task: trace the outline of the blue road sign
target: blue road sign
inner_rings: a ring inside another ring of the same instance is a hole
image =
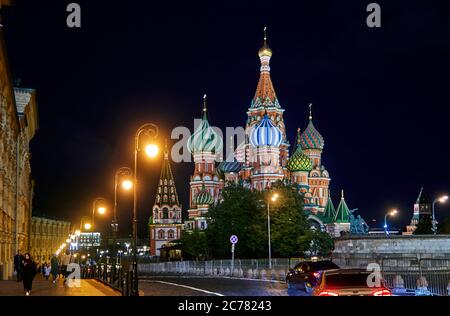
[[[236,235],[232,235],[230,238],[230,242],[233,244],[236,244],[238,241],[238,237]]]

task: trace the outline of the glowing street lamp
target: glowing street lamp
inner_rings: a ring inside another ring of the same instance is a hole
[[[159,150],[159,147],[155,144],[150,144],[146,146],[145,149],[146,154],[151,158],[155,158],[158,154]]]
[[[133,186],[133,185],[132,181],[128,180],[124,180],[122,183],[122,188],[127,191],[131,190]]]
[[[433,200],[432,207],[432,228],[433,234],[436,234],[437,232],[437,223],[438,223],[435,217],[435,206],[436,202],[443,203],[444,203],[448,200],[448,196],[446,195],[442,196],[441,196]]]
[[[133,269],[133,282],[131,292],[131,296],[139,296],[138,283],[137,254],[137,187],[137,164],[138,154],[141,150],[139,145],[140,137],[142,134],[146,136],[150,142],[145,148],[146,154],[151,158],[155,158],[158,154],[159,148],[154,142],[158,136],[159,130],[158,126],[151,123],[147,123],[139,127],[135,134],[134,145],[134,165],[133,176],[134,180],[133,183],[134,187],[133,206],[133,221],[132,219],[133,227],[133,261],[132,265]]]
[[[384,223],[385,234],[388,235],[389,233],[388,234],[387,217],[390,216],[394,216],[399,212],[395,209],[393,210],[392,210],[385,214]]]
[[[104,198],[98,197],[93,201],[92,210],[92,225],[94,228],[95,224],[95,220],[94,222],[95,216],[95,212],[97,209],[97,212],[101,215],[105,214],[106,212],[106,207],[103,205],[107,204],[104,202],[106,202]],[[99,204],[100,204],[100,206],[96,206]]]
[[[84,226],[85,230],[90,230],[92,226],[90,223],[85,223]]]
[[[114,200],[113,219],[111,224],[113,233],[113,244],[115,250],[116,244],[116,238],[118,230],[117,209],[117,195],[119,183],[119,179],[120,177],[124,178],[121,185],[124,190],[129,191],[133,186],[133,182],[131,181],[132,173],[131,169],[127,167],[121,167],[115,172],[114,183]]]
[[[106,210],[106,208],[104,207],[99,207],[98,209],[98,213],[102,215],[105,214]]]

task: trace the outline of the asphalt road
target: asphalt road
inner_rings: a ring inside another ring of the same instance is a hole
[[[152,277],[140,278],[139,285],[145,296],[303,296],[307,295],[303,291],[293,290],[288,290],[285,283],[275,281],[275,282],[255,280],[224,278],[198,277],[182,277],[176,276],[168,277]]]

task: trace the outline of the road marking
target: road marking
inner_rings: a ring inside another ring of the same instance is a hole
[[[213,292],[197,288],[185,285],[174,283],[162,281],[156,280],[148,281],[150,280],[141,280],[144,282],[154,282],[169,285],[181,287],[197,291],[218,296],[224,296],[223,294],[215,292]]]

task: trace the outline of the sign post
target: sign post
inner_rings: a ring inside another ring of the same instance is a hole
[[[234,273],[234,259],[235,245],[238,241],[238,237],[236,235],[232,235],[230,238],[231,246],[232,259],[231,264],[231,274],[233,277]]]

